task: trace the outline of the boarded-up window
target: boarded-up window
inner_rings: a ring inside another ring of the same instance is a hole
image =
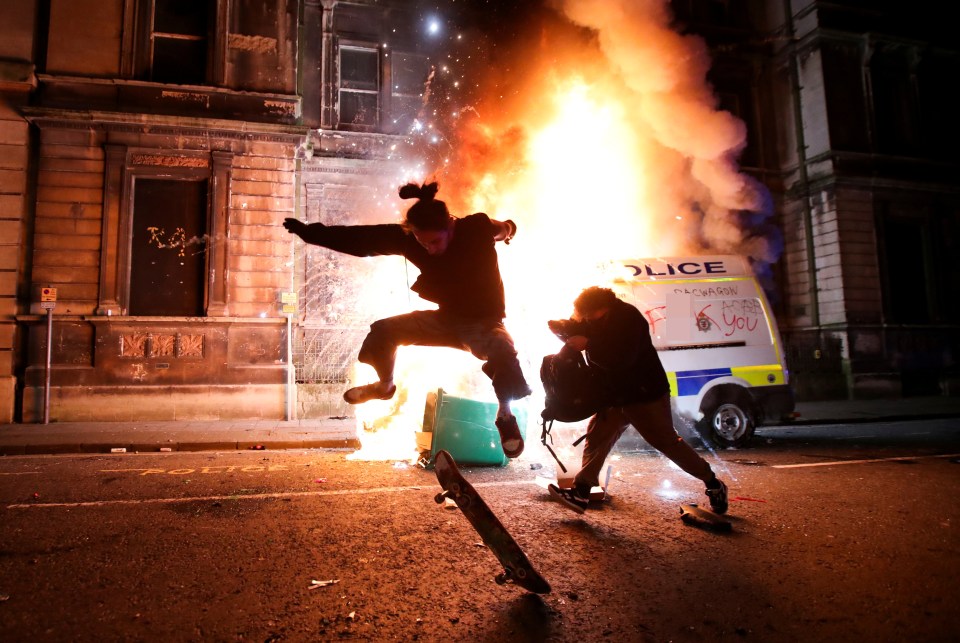
[[[204,315],[207,202],[207,182],[148,179],[137,179],[134,183],[134,211],[132,221],[129,314],[160,316],[200,316]]]

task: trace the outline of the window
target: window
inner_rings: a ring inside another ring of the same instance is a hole
[[[917,113],[917,105],[912,85],[910,66],[904,54],[897,52],[889,52],[878,50],[870,61],[870,79],[876,135],[875,148],[881,153],[910,155],[917,153],[920,147],[919,120]]]
[[[207,198],[207,181],[147,179],[140,178],[134,181],[134,195],[131,231],[129,315],[204,316],[205,289]]]
[[[862,54],[858,46],[845,43],[830,43],[821,48],[824,83],[828,114],[830,142],[833,149],[838,150],[858,152],[869,152],[870,142],[868,136],[866,100],[863,89],[863,77]]]
[[[419,55],[394,52],[391,58],[391,109],[392,131],[408,132],[423,105],[423,97],[428,79],[429,67],[426,57]]]
[[[925,241],[925,228],[923,220],[897,216],[888,216],[884,223],[884,230],[886,257],[885,268],[888,287],[887,298],[887,307],[891,323],[926,323],[931,321],[927,273],[925,264],[928,254]]]
[[[956,150],[960,145],[960,123],[955,116],[955,103],[953,99],[954,83],[945,80],[953,77],[960,65],[960,56],[939,56],[931,54],[926,56],[921,60],[918,70],[918,91],[920,106],[919,124],[923,131],[923,139],[927,154],[938,160],[952,160]]]
[[[339,125],[364,129],[373,129],[379,125],[380,107],[379,93],[380,89],[380,66],[379,51],[375,48],[347,45],[341,45],[339,49]]]
[[[208,82],[210,45],[215,24],[216,0],[153,0],[144,4],[145,24],[148,34],[148,40],[145,45],[146,60],[141,62],[149,79],[155,82],[185,84],[203,84]]]

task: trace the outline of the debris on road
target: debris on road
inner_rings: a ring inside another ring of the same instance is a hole
[[[312,590],[317,588],[330,586],[338,583],[341,581],[338,579],[332,579],[330,580],[312,580],[308,589]]]
[[[732,524],[726,519],[712,511],[700,507],[695,503],[680,505],[680,516],[682,521],[686,524],[698,527],[705,527],[715,531],[728,532],[732,530]]]

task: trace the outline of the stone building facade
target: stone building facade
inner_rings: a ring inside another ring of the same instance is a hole
[[[326,343],[330,324],[321,318],[311,326],[310,312],[323,292],[294,277],[310,258],[295,255],[293,238],[280,226],[285,217],[330,218],[341,194],[360,192],[389,172],[388,150],[424,79],[423,57],[403,48],[412,40],[394,25],[411,23],[409,2],[344,2],[313,0],[27,0],[0,7],[0,152],[0,231],[0,421],[279,418],[296,415],[292,351],[303,347],[301,326]],[[306,315],[293,338],[283,306],[285,293],[298,293]],[[48,341],[47,311],[40,292],[57,291]],[[333,370],[345,377],[342,357]],[[387,41],[400,45],[385,53]]]
[[[21,57],[34,64],[31,96],[18,107],[19,123],[31,132],[25,148],[27,177],[18,232],[21,241],[15,302],[14,407],[24,423],[43,419],[48,331],[40,294],[43,286],[57,289],[50,332],[49,417],[53,421],[283,416],[286,378],[286,323],[279,313],[277,292],[290,289],[292,246],[277,223],[295,212],[295,149],[302,139],[301,102],[297,88],[298,2],[173,2],[146,0],[14,2],[25,34]]]
[[[781,130],[782,224],[786,246],[782,261],[783,325],[800,393],[807,396],[849,395],[855,397],[956,394],[960,375],[960,308],[955,295],[960,279],[960,268],[955,259],[960,246],[960,186],[955,148],[960,139],[960,125],[948,106],[949,79],[960,58],[956,38],[948,31],[949,18],[937,3],[827,3],[793,0],[777,32],[783,36],[773,50],[777,67],[774,95],[788,98]]]

